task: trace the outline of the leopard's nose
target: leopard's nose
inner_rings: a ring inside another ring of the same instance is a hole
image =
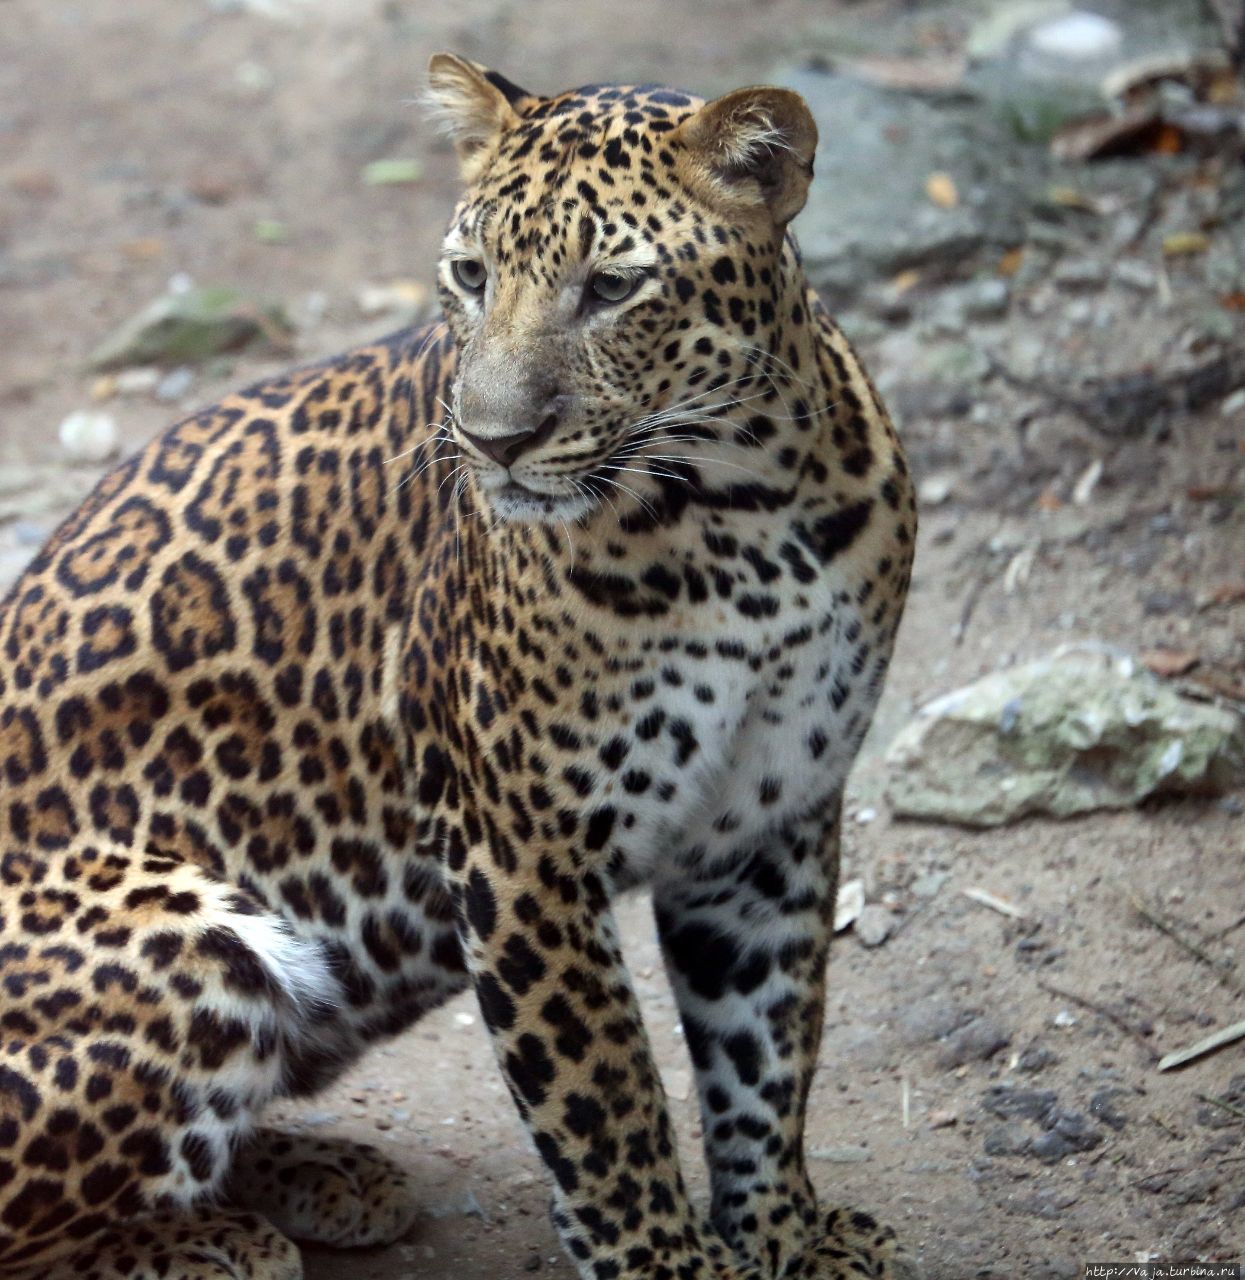
[[[485,456],[503,467],[509,467],[524,453],[538,447],[550,438],[561,420],[564,396],[552,399],[547,403],[542,414],[535,417],[533,425],[520,431],[494,435],[461,430],[464,440]]]

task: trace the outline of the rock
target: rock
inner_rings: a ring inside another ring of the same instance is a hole
[[[989,1113],[1001,1119],[1028,1119],[1043,1123],[1055,1112],[1057,1105],[1057,1094],[1052,1090],[1020,1089],[1007,1085],[997,1085],[989,1089],[984,1096],[983,1105]]]
[[[1127,287],[1141,293],[1152,293],[1158,286],[1158,275],[1147,263],[1131,259],[1125,259],[1116,263],[1113,272],[1115,280]]]
[[[1018,145],[1007,123],[961,94],[936,101],[895,91],[849,76],[783,66],[775,72],[780,82],[803,94],[824,136],[837,139],[834,148],[827,148],[800,224],[800,243],[810,278],[837,312],[853,302],[869,286],[879,284],[916,267],[932,276],[961,275],[982,250],[1002,251],[1014,243],[1032,173],[1046,166],[1046,157]],[[933,203],[926,186],[931,174],[947,175],[959,196],[953,208]],[[874,298],[880,312],[907,316],[909,302],[893,290]]]
[[[988,676],[928,703],[898,735],[885,756],[889,770],[888,796],[897,816],[951,821],[971,826],[995,826],[1036,812],[1064,817],[1097,809],[1127,808],[1152,795],[1219,794],[1245,779],[1245,720],[1234,711],[1185,699],[1130,658],[1069,646],[1046,658]]]
[[[1074,11],[1039,23],[1028,32],[1027,41],[1029,48],[1043,57],[1072,62],[1098,61],[1115,56],[1121,48],[1123,36],[1120,27],[1109,19],[1090,11]]]
[[[950,877],[950,873],[945,871],[931,871],[916,877],[910,887],[914,896],[924,899],[932,898],[937,895]]]
[[[1092,259],[1068,259],[1059,263],[1054,273],[1054,280],[1062,288],[1069,290],[1091,291],[1100,289],[1107,283],[1107,268],[1099,261]]]
[[[966,1023],[970,1016],[968,1012],[948,998],[932,995],[917,998],[900,1013],[896,1020],[896,1028],[900,1037],[906,1044],[915,1045],[941,1040]]]
[[[240,349],[259,342],[285,353],[289,351],[292,326],[280,306],[259,303],[228,287],[190,287],[164,295],[102,342],[88,358],[91,370],[102,371],[141,365],[182,365],[198,363],[220,353]]]
[[[1115,1100],[1126,1095],[1124,1090],[1116,1088],[1106,1088],[1095,1093],[1091,1099],[1088,1109],[1091,1115],[1116,1131],[1122,1130],[1127,1122],[1127,1116],[1116,1107]]]
[[[921,480],[918,486],[918,499],[922,506],[931,507],[943,504],[951,497],[957,477],[950,473],[936,473]]]
[[[194,382],[194,370],[184,365],[172,370],[160,380],[155,390],[155,395],[158,400],[165,402],[176,402],[187,394]]]
[[[994,1127],[984,1135],[984,1149],[986,1154],[992,1156],[1010,1156],[1027,1154],[1031,1148],[1032,1140],[1024,1125],[1018,1122],[1013,1122]]]
[[[1045,1131],[1033,1138],[1031,1146],[1032,1154],[1043,1162],[1054,1163],[1068,1155],[1091,1150],[1100,1145],[1103,1139],[1102,1134],[1081,1112],[1056,1111],[1047,1117]]]
[[[933,1130],[951,1127],[957,1124],[958,1116],[954,1111],[947,1109],[935,1109],[930,1112],[927,1118],[928,1127]]]
[[[1006,314],[1010,297],[1010,288],[1005,280],[994,278],[987,278],[975,282],[965,287],[962,293],[962,306],[964,316],[971,321],[983,321],[1001,318]]]
[[[972,1061],[987,1061],[1010,1043],[1011,1035],[994,1019],[987,1015],[974,1018],[956,1031],[949,1037],[939,1058],[939,1065],[944,1069],[951,1069]]]
[[[895,917],[887,908],[878,904],[870,904],[864,908],[855,922],[855,933],[862,945],[869,948],[877,947],[883,944],[890,935],[894,927]]]
[[[115,377],[115,388],[119,395],[140,395],[154,393],[160,382],[161,374],[159,369],[152,367],[133,367],[121,371]]]
[[[117,453],[119,448],[119,436],[116,421],[112,415],[104,412],[82,410],[71,413],[61,423],[58,432],[59,441],[69,460],[75,463],[97,465],[106,461]]]

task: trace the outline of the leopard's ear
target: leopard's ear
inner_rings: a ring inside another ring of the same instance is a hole
[[[464,178],[469,181],[477,176],[501,134],[518,123],[523,106],[535,98],[497,73],[455,54],[437,53],[431,58],[428,69],[427,101],[434,113],[441,117],[454,141]]]
[[[817,126],[802,96],[790,90],[763,86],[736,90],[708,103],[683,123],[672,136],[685,143],[684,162],[689,180],[711,200],[731,206],[763,204],[780,230],[803,208],[813,173],[813,160],[818,138]]]

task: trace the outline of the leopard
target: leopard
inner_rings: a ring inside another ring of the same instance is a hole
[[[0,606],[0,1275],[85,1280],[293,1280],[306,1242],[360,1248],[402,1239],[418,1216],[418,1187],[399,1161],[369,1145],[262,1123],[266,1105],[321,1091],[363,1053],[469,989],[551,1192],[553,1226],[583,1280],[898,1280],[916,1275],[914,1256],[871,1212],[819,1202],[804,1153],[804,1128],[823,1027],[846,777],[875,711],[910,583],[917,515],[905,454],[873,382],[808,282],[792,229],[812,180],[818,129],[803,98],[779,86],[749,86],[710,100],[657,85],[598,84],[540,97],[470,59],[438,53],[428,65],[428,98],[448,127],[463,182],[437,264],[438,317],[334,357],[272,376],[186,417],[111,470],[33,559]],[[691,1195],[612,907],[630,889],[649,892],[702,1110],[708,1206]]]

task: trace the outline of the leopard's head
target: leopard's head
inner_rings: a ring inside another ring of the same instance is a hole
[[[664,487],[729,480],[731,469],[761,470],[783,401],[771,375],[784,361],[783,326],[794,323],[779,297],[793,260],[785,228],[805,202],[817,136],[809,110],[797,93],[773,87],[743,88],[710,102],[658,86],[590,86],[543,99],[454,54],[438,54],[430,63],[430,97],[453,135],[466,187],[446,233],[439,269],[440,302],[460,353],[450,425],[483,497],[499,519],[562,522],[646,504]]]

